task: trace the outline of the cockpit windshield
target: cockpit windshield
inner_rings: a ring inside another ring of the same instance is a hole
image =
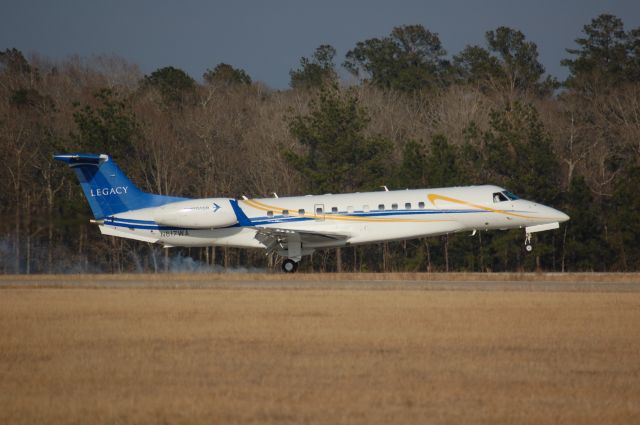
[[[502,192],[506,197],[513,201],[516,200],[520,199],[519,197],[512,193],[508,191],[503,191],[505,192]]]
[[[519,199],[519,197],[508,191],[505,191],[501,192],[496,192],[492,194],[494,203],[504,202],[510,200],[514,201]]]

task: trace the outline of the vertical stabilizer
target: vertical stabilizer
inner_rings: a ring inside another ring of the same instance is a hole
[[[54,156],[54,159],[65,162],[75,171],[95,218],[99,219],[123,212],[162,205],[187,199],[185,198],[156,195],[143,192],[139,190],[107,154],[61,154]]]

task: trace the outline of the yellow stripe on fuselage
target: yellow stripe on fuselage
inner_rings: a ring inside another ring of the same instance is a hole
[[[428,222],[446,222],[453,221],[455,220],[433,219],[410,219],[388,218],[378,218],[338,215],[331,213],[323,213],[324,219],[327,220],[348,221],[365,222],[391,222],[395,223]],[[282,215],[284,210],[280,207],[265,204],[255,200],[242,200],[242,202],[253,208],[266,212],[271,211],[275,214],[278,214]],[[298,212],[289,210],[289,216],[312,218],[319,218],[319,215],[305,213],[301,214]]]
[[[504,211],[473,203],[457,199],[442,195],[436,194],[429,194],[427,197],[433,206],[435,206],[435,200],[441,200],[459,204],[475,208],[489,212],[515,217],[538,220],[542,220],[549,219],[548,217],[539,217],[531,216]]]

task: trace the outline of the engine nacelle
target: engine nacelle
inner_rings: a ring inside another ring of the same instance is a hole
[[[189,228],[203,229],[210,228],[218,228],[232,226],[238,222],[237,217],[228,198],[207,198],[177,202],[158,207],[154,215],[154,220],[161,225]]]

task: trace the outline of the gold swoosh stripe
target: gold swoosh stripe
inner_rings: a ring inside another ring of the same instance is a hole
[[[437,194],[429,194],[427,197],[431,204],[435,206],[435,200],[441,200],[464,205],[475,208],[490,212],[501,214],[508,216],[538,220],[544,220],[551,219],[548,217],[537,217],[514,213],[496,209],[477,204],[472,203],[465,201]]]
[[[326,220],[348,221],[365,222],[390,222],[394,223],[411,222],[449,222],[454,220],[430,219],[403,219],[381,218],[368,218],[329,214],[323,214]],[[282,208],[266,204],[260,202],[255,200],[242,200],[242,202],[253,208],[263,211],[271,211],[275,214],[283,214],[283,209]],[[307,213],[301,214],[296,211],[289,210],[289,215],[294,216],[310,218],[319,218],[316,215]]]

